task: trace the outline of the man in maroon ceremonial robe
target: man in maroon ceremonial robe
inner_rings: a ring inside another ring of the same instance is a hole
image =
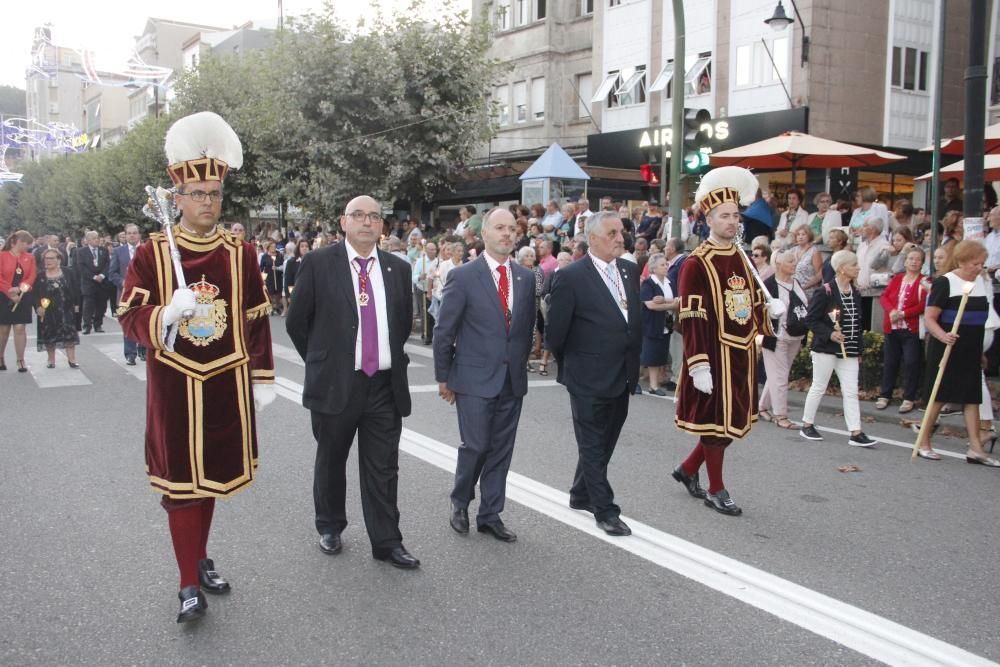
[[[696,202],[706,214],[711,236],[691,253],[681,268],[679,282],[680,311],[679,316],[683,334],[683,369],[678,388],[675,422],[679,429],[699,436],[699,442],[688,458],[673,473],[673,477],[686,486],[689,493],[720,513],[737,516],[743,512],[732,500],[723,482],[722,471],[725,449],[734,439],[746,436],[757,419],[756,338],[757,334],[772,335],[766,296],[754,278],[751,265],[736,243],[740,224],[740,203],[750,204],[757,193],[757,179],[747,170],[735,167],[721,167],[706,174],[696,194]],[[710,483],[707,494],[699,485],[698,471],[704,462]]]
[[[219,227],[223,180],[228,169],[242,166],[242,149],[237,135],[221,117],[205,112],[179,119],[168,131],[166,141],[169,174],[176,187],[175,201],[182,218],[172,229],[181,258],[183,281],[176,275],[166,234],[154,233],[136,252],[125,277],[118,314],[125,335],[147,348],[147,380],[146,471],[153,489],[162,494],[180,574],[180,610],[178,623],[201,618],[207,607],[203,593],[226,593],[231,585],[219,576],[206,550],[216,497],[229,497],[248,487],[256,478],[257,454],[254,413],[274,400],[274,375],[268,315],[270,310],[253,247]]]

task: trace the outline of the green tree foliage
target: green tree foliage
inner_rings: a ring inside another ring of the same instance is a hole
[[[143,186],[167,183],[162,142],[169,123],[181,115],[206,110],[218,112],[234,127],[244,146],[244,167],[227,178],[224,216],[245,217],[250,209],[286,202],[302,207],[317,217],[333,217],[355,194],[372,194],[388,204],[398,199],[419,203],[448,188],[452,178],[493,132],[487,94],[500,73],[500,65],[488,57],[489,35],[487,26],[444,8],[434,24],[409,18],[420,14],[424,2],[417,0],[405,17],[379,18],[360,34],[353,34],[333,18],[330,7],[288,25],[267,49],[236,56],[206,57],[196,71],[183,73],[176,85],[177,100],[170,116],[147,120],[127,134],[122,144],[95,152],[63,156],[24,166],[23,183],[0,188],[0,233],[23,227],[35,232],[76,233],[88,227],[111,233],[134,221],[148,230],[156,224],[142,218]]]
[[[0,85],[0,114],[14,116],[24,116],[26,112],[26,93],[24,89],[6,85]]]

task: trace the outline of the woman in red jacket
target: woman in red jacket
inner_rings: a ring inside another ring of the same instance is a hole
[[[875,405],[876,409],[885,409],[891,400],[901,360],[903,377],[903,399],[899,409],[900,414],[912,411],[919,391],[921,343],[919,336],[919,317],[923,314],[930,287],[920,272],[924,261],[924,250],[915,246],[906,251],[904,267],[905,271],[894,276],[879,298],[885,314],[883,328],[885,333],[883,374],[879,397]]]
[[[0,371],[6,371],[5,356],[6,347],[12,326],[14,331],[14,343],[19,373],[28,372],[23,359],[26,345],[26,325],[32,321],[32,306],[30,292],[35,280],[37,269],[34,258],[28,250],[34,240],[27,231],[20,230],[15,232],[8,238],[0,251]],[[19,304],[23,299],[26,304]]]

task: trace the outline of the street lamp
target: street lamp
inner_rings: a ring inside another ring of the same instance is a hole
[[[782,32],[789,26],[794,23],[794,20],[788,16],[783,5],[782,0],[779,0],[773,15],[763,22],[768,25],[776,32]],[[795,0],[790,0],[794,11],[795,15],[802,27],[801,60],[801,66],[805,66],[808,61],[809,49],[810,42],[808,37],[805,32],[805,26],[798,9]]]

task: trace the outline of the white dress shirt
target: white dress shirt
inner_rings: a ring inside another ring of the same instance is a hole
[[[1000,232],[996,231],[991,231],[985,238],[984,242],[988,252],[987,260],[984,266],[996,266],[1000,265]]]
[[[605,285],[626,321],[628,321],[627,296],[625,289],[624,279],[616,264],[614,259],[609,263],[601,260],[588,250],[588,254],[596,267]],[[609,267],[613,276],[617,276],[617,279],[609,278]],[[626,307],[622,307],[621,301],[624,297],[626,301]]]
[[[485,251],[483,256],[488,264],[494,283],[499,294],[499,283],[500,275],[497,267],[505,266],[508,279],[507,305],[508,311],[512,314],[514,286],[514,278],[511,271],[511,263],[509,258],[502,264],[498,262]]]
[[[368,276],[374,297],[376,312],[378,338],[379,370],[387,370],[391,368],[391,351],[389,339],[388,319],[386,301],[385,287],[377,251],[373,249],[370,256],[373,261],[369,262],[370,270]],[[359,293],[359,278],[358,273],[360,266],[355,262],[355,258],[363,258],[353,247],[350,242],[345,240],[345,245],[349,262],[358,321],[358,330],[355,347],[355,370],[361,370],[362,363],[361,307],[357,297]]]

